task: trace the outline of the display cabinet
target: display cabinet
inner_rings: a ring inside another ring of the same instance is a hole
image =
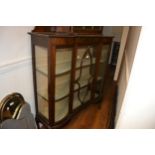
[[[103,91],[105,79],[107,62],[111,45],[112,37],[104,37],[101,35],[84,35],[65,33],[39,32],[31,32],[30,35],[31,35],[32,51],[33,73],[34,84],[36,115],[36,120],[38,124],[41,123],[47,128],[59,128],[69,121],[76,113],[91,103],[97,103],[101,101],[103,96]]]

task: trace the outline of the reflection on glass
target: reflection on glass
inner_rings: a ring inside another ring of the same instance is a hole
[[[36,68],[36,74],[37,90],[38,107],[38,111],[45,117],[48,118],[48,77],[47,79],[48,71],[48,63],[47,48],[41,47],[36,45],[35,48],[35,54],[36,58],[35,56]]]

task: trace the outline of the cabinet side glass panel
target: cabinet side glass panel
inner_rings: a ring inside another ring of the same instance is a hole
[[[110,49],[110,45],[103,45],[102,48],[100,60],[99,65],[99,72],[97,77],[98,81],[97,79],[96,90],[96,97],[101,97],[103,92],[103,88],[104,82],[105,73],[108,61],[108,54]]]
[[[37,93],[38,107],[38,112],[48,119],[49,115],[48,117],[48,109],[49,111],[48,106],[48,50],[47,48],[36,45],[35,46],[35,55],[36,71],[36,75],[37,91],[36,89]]]
[[[104,76],[106,67],[107,65],[108,59],[108,55],[110,47],[109,45],[104,45],[102,48],[100,62],[99,69],[99,73],[98,77],[102,78],[104,81]]]

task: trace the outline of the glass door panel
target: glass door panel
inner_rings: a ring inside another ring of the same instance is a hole
[[[66,116],[67,116],[69,108],[69,97],[66,97],[66,98],[59,101],[56,101],[55,104],[55,120],[56,122],[61,120],[62,119]]]
[[[55,93],[55,99],[58,100],[68,95],[69,95],[70,87],[70,73],[69,73],[56,77]]]
[[[108,56],[110,48],[110,45],[103,45],[102,49],[101,54],[99,65],[99,71],[97,79],[96,89],[96,93],[95,96],[98,97],[102,96],[103,90],[104,78],[107,65],[108,61]]]
[[[46,75],[48,75],[48,59],[47,52],[47,48],[46,48],[39,46],[35,45],[35,56],[36,60],[35,58],[36,64],[36,70],[40,70],[38,71],[42,72]]]
[[[98,77],[101,77],[104,81],[104,76],[106,67],[108,60],[108,54],[110,49],[110,45],[104,45],[102,48],[100,62],[99,69],[99,73]]]
[[[41,114],[47,118],[48,118],[48,104],[47,100],[38,94],[37,99],[38,97],[38,110]]]
[[[91,84],[92,80],[92,74],[90,72],[90,67],[83,67],[81,72],[80,69],[76,70],[75,78],[77,82],[78,80],[78,82],[80,85],[80,87],[83,87],[89,84]],[[77,90],[77,85],[76,86],[75,84],[74,89]]]
[[[60,48],[62,49],[57,49],[56,52],[56,75],[58,75],[66,73],[66,72],[70,72],[71,68],[72,54],[72,48]]]
[[[37,88],[37,92],[38,108],[38,112],[42,114],[42,115],[48,119],[49,118],[48,113],[48,53],[47,48],[46,48],[39,46],[35,45],[35,55],[36,71],[36,76]]]
[[[62,119],[68,114],[69,108],[69,103],[70,85],[71,70],[72,60],[72,48],[60,48],[56,49],[56,67],[55,80],[56,84],[55,85],[55,121],[58,121]]]
[[[38,71],[36,71],[37,83],[37,94],[38,94],[47,100],[48,100],[48,80],[47,76],[46,76]]]
[[[73,109],[77,107],[82,104],[86,103],[87,101],[91,99],[91,93],[93,77],[93,66],[96,62],[95,51],[96,51],[94,47],[90,46],[86,46],[88,47],[84,47],[78,48],[77,52],[76,65],[75,79],[74,90],[75,91],[74,96]]]
[[[74,109],[78,107],[82,104],[85,103],[90,100],[91,96],[91,90],[87,87],[85,87],[79,90],[80,91],[75,91],[74,93],[73,108]]]
[[[93,52],[95,52],[93,47],[87,47],[83,48],[79,48],[77,52],[76,67],[77,68],[86,66],[90,66],[91,64],[95,64],[96,60],[96,59],[94,55],[95,53]]]

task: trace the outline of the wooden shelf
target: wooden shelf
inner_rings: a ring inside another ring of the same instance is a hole
[[[60,63],[56,65],[57,67],[56,68],[56,72],[55,76],[64,76],[62,75],[67,74],[71,72],[71,62],[64,62]],[[90,63],[89,65],[86,58],[86,61],[81,67],[80,64],[80,60],[78,60],[79,62],[75,63],[78,64],[76,66],[76,70],[78,70],[82,68],[90,67]],[[46,76],[49,74],[47,72],[46,69],[40,68],[36,68],[37,71]],[[100,60],[100,63],[105,63],[105,60]],[[95,60],[94,58],[93,64],[95,64]]]

